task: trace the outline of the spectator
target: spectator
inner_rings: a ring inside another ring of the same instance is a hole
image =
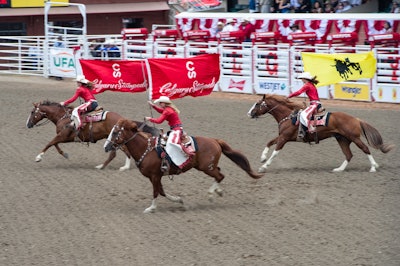
[[[257,13],[261,12],[259,10],[259,1],[257,0],[249,0],[249,12],[252,13]]]
[[[389,21],[385,21],[384,24],[385,33],[393,33],[393,31],[391,25]]]
[[[326,1],[324,7],[324,13],[334,13],[334,10],[331,3],[328,1]]]
[[[242,30],[244,34],[244,41],[246,42],[250,42],[251,40],[251,35],[255,30],[255,28],[253,24],[249,22],[250,21],[246,18],[242,18],[244,19],[241,19],[241,24],[239,26],[239,30]]]
[[[111,40],[106,41],[105,46],[102,50],[105,57],[112,58],[120,57],[120,55],[119,48],[115,45],[115,41],[111,39]]]
[[[342,2],[339,2],[336,7],[335,9],[335,13],[342,13],[344,8],[344,6]]]
[[[280,0],[278,8],[278,13],[290,13],[291,9],[291,6],[289,1],[287,0]]]
[[[56,41],[54,43],[53,47],[58,48],[66,48],[66,46],[64,42],[63,41],[62,36],[58,36]]]
[[[310,4],[309,0],[297,0],[298,3],[298,7],[294,9],[294,12],[297,13],[309,13],[311,9],[310,6]]]
[[[297,33],[302,32],[299,28],[298,24],[294,24],[290,26],[291,32],[292,33]]]
[[[260,9],[261,13],[269,13],[271,12],[271,8],[273,3],[271,3],[275,0],[261,0],[260,3],[261,8]]]
[[[400,9],[399,4],[397,1],[393,1],[392,4],[390,11],[390,13],[400,13]]]
[[[349,3],[352,7],[358,6],[362,4],[362,0],[350,0]]]
[[[224,32],[237,31],[238,29],[235,24],[235,19],[230,18],[226,20],[226,23],[222,31]]]
[[[315,1],[311,10],[312,13],[323,13],[324,11],[323,7],[321,3],[322,2],[316,1]]]
[[[342,2],[343,4],[343,11],[341,12],[345,12],[351,9],[352,7],[349,2],[349,1],[346,0]]]
[[[217,29],[216,27],[215,35],[222,31],[225,25],[222,21],[219,21],[217,24]]]

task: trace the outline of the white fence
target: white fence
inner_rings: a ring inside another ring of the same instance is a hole
[[[370,46],[342,47],[338,46],[330,48],[324,45],[314,46],[290,46],[285,44],[273,45],[253,45],[249,43],[240,44],[209,42],[204,43],[196,42],[185,42],[181,40],[154,40],[149,38],[145,40],[121,40],[120,34],[111,36],[87,36],[88,41],[92,50],[81,54],[89,54],[89,59],[108,60],[107,55],[99,54],[93,49],[97,45],[102,46],[105,40],[114,39],[121,52],[120,57],[111,59],[133,60],[151,58],[187,57],[203,53],[220,53],[221,74],[219,84],[215,90],[225,92],[255,94],[272,93],[288,95],[291,91],[300,87],[302,83],[295,77],[304,70],[300,55],[301,51],[314,51],[320,53],[333,53],[351,49],[357,52],[365,52],[371,50]],[[319,88],[321,98],[400,103],[400,48],[373,48],[377,61],[377,70],[374,78],[345,82]],[[43,49],[44,37],[0,37],[0,73],[36,75],[44,75],[43,57],[48,54]],[[71,41],[71,45],[78,45]]]

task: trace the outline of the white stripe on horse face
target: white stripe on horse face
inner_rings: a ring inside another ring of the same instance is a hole
[[[114,131],[115,127],[115,125],[114,125],[108,136],[106,141],[103,147],[106,148],[107,146],[111,141],[112,135]]]
[[[252,107],[250,109],[247,114],[250,118],[251,115],[251,111],[252,112],[256,105],[256,103],[254,103]]]

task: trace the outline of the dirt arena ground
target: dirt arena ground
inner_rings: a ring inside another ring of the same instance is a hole
[[[400,266],[400,137],[400,106],[388,104],[345,103],[325,101],[329,111],[342,110],[367,121],[380,131],[385,142],[396,144],[398,148],[387,154],[371,149],[375,160],[381,165],[376,173],[369,173],[369,162],[366,156],[352,144],[354,157],[344,173],[330,172],[343,162],[344,158],[335,140],[330,138],[317,145],[290,142],[277,157],[264,177],[256,181],[249,177],[226,157],[222,157],[220,165],[226,177],[222,184],[225,194],[210,202],[206,193],[213,180],[195,169],[171,179],[164,177],[163,183],[167,192],[181,196],[188,207],[184,208],[163,198],[158,201],[158,212],[144,215],[143,210],[151,205],[152,191],[151,183],[134,168],[123,173],[117,170],[126,160],[121,152],[105,171],[93,168],[107,157],[102,147],[104,140],[94,144],[71,143],[60,145],[71,156],[67,161],[52,148],[44,155],[42,162],[36,163],[34,158],[56,133],[53,124],[27,129],[25,123],[34,102],[43,100],[64,101],[74,93],[75,83],[70,80],[57,81],[38,77],[0,76],[1,127],[0,180],[0,265],[10,266],[35,265],[45,266],[58,265],[152,266],[157,265],[235,266],[250,265],[375,265]],[[246,155],[256,171],[260,165],[259,158],[266,142],[277,134],[277,125],[271,116],[256,120],[249,119],[245,114],[259,96],[237,95],[214,93],[207,97],[179,99],[175,102],[181,110],[186,131],[190,134],[221,138]],[[146,101],[146,94],[128,94],[107,92],[97,96],[101,105],[128,118],[139,120],[150,114]]]

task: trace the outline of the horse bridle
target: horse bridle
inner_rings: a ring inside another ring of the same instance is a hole
[[[42,126],[50,122],[50,121],[47,116],[47,113],[42,111],[41,111],[39,107],[34,107],[36,108],[34,114],[35,114],[34,117],[35,119],[37,114],[38,113],[46,118],[46,120],[40,123],[36,123],[35,126]],[[65,112],[64,114],[57,122],[63,119],[70,117],[70,113],[69,115],[67,108],[65,106],[63,107]]]
[[[151,144],[151,139],[155,137],[153,137],[147,139],[148,143],[147,147],[145,151],[139,159],[140,160],[135,161],[136,166],[139,167],[141,163],[144,159],[146,155],[154,149],[154,148]],[[128,139],[126,140],[122,143],[117,145],[116,144],[115,142],[110,142],[114,145],[112,146],[116,145],[115,149],[121,149],[121,147],[125,145],[136,137],[140,132],[138,131],[135,134]],[[122,131],[125,130],[123,126],[118,132],[117,134],[118,134],[116,138],[120,137]],[[141,129],[144,127],[145,123],[143,123],[138,129],[138,130]]]
[[[285,117],[281,120],[278,123],[278,129],[282,123],[292,118],[293,116],[292,112],[290,115]],[[259,107],[261,111],[262,106],[263,107],[267,108],[268,105],[267,104],[265,101],[266,100],[263,100]],[[280,105],[278,104],[272,108],[265,113],[269,113],[269,114]]]

